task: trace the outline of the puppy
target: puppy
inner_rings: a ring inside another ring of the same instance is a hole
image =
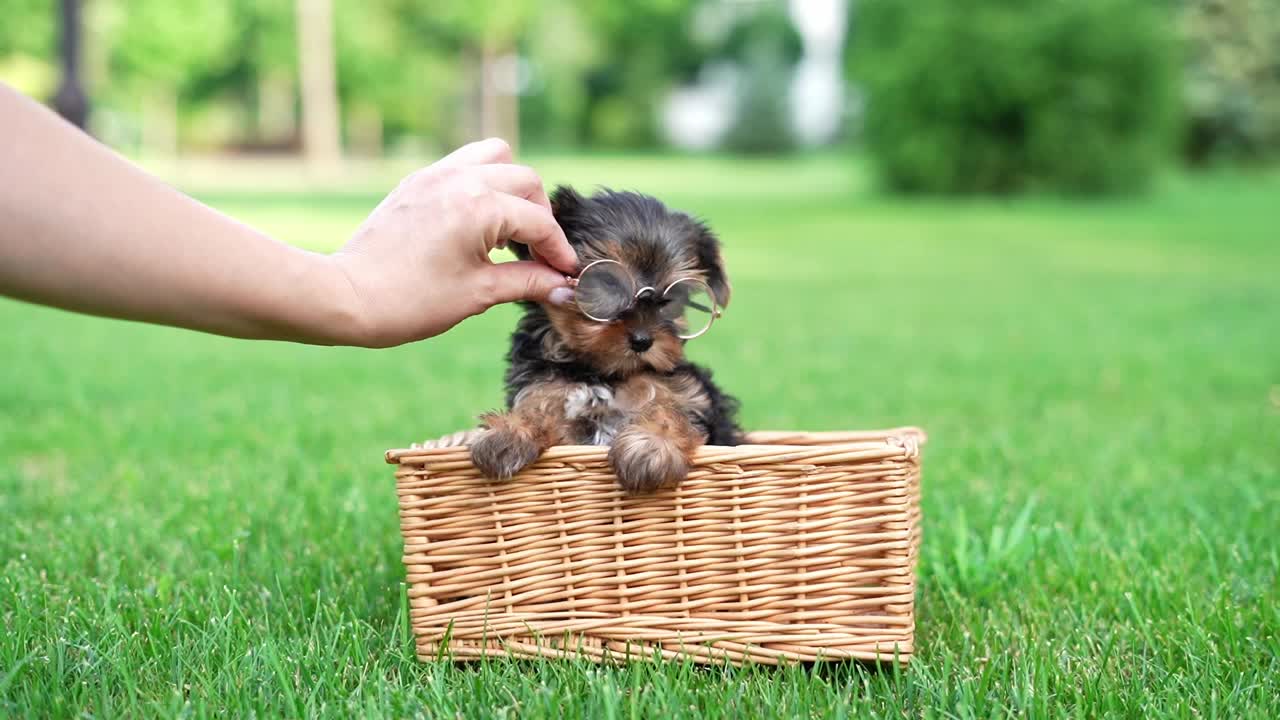
[[[553,213],[581,260],[574,301],[564,306],[528,303],[513,335],[506,374],[507,412],[482,415],[483,434],[471,446],[472,463],[488,478],[505,481],[536,460],[549,447],[560,444],[609,445],[608,460],[623,490],[641,494],[680,482],[688,473],[692,452],[702,444],[736,445],[742,437],[735,419],[738,403],[713,384],[710,372],[684,359],[684,343],[706,332],[729,300],[730,288],[716,237],[704,224],[645,195],[605,190],[587,198],[564,186],[551,195]],[[529,259],[527,247],[515,245],[517,256]]]

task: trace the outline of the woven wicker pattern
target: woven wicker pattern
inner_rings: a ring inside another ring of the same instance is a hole
[[[488,655],[531,657],[586,657],[599,661],[684,657],[706,662],[763,663],[851,659],[908,661],[913,650],[915,566],[919,538],[919,449],[924,433],[908,428],[876,433],[754,433],[745,447],[701,447],[691,474],[680,487],[643,498],[626,498],[617,488],[602,447],[557,446],[508,484],[488,483],[470,465],[466,444],[473,434],[462,433],[387,454],[396,471],[412,617],[419,657],[463,660]]]

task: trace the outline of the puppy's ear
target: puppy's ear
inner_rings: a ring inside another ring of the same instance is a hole
[[[579,193],[570,186],[561,185],[556,187],[549,197],[554,218],[561,224],[570,223],[577,217],[585,200]]]
[[[702,271],[718,305],[723,308],[728,306],[731,293],[731,286],[726,272],[721,254],[721,244],[713,232],[703,224],[698,223],[698,233],[695,242],[695,248],[699,267]]]

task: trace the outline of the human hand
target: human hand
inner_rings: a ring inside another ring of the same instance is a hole
[[[527,300],[564,304],[574,296],[565,276],[576,273],[577,257],[554,218],[540,178],[531,168],[512,164],[511,148],[502,140],[492,139],[466,145],[439,161],[405,178],[377,207],[343,248],[326,259],[348,284],[353,297],[352,328],[337,334],[351,344],[383,348],[434,336],[498,303]],[[491,262],[489,253],[510,241],[526,244],[539,261]]]

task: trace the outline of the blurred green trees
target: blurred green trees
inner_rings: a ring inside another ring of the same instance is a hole
[[[1037,187],[1086,192],[1125,190],[1141,186],[1168,155],[1177,96],[1177,59],[1174,29],[1152,0],[914,0],[865,0],[856,7],[851,70],[866,88],[866,142],[886,183],[899,190],[931,192],[1008,192]]]
[[[55,43],[54,37],[55,19],[53,12],[54,4],[46,0],[6,0],[0,11],[0,77],[6,77],[28,92],[52,93],[55,79],[50,67],[43,61],[53,55]]]
[[[690,31],[690,17],[699,4],[696,0],[637,0],[625,3],[602,0],[551,0],[540,4],[538,22],[523,44],[533,65],[535,89],[546,91],[530,94],[522,104],[521,114],[531,136],[558,144],[588,144],[607,147],[651,147],[658,143],[658,106],[667,90],[692,79],[705,59],[706,51]]]
[[[414,136],[447,146],[481,135],[517,136],[523,125],[534,142],[632,147],[653,146],[657,141],[656,108],[666,90],[695,73],[703,57],[686,24],[697,0],[640,0],[623,4],[596,0],[505,0],[489,3],[449,0],[427,3],[416,0],[335,0],[332,4],[337,87],[347,147],[372,151]],[[299,142],[298,0],[85,0],[90,91],[100,112],[94,127],[118,144],[170,149],[178,144],[295,149]],[[48,97],[57,78],[53,34],[55,6],[41,0],[8,0],[0,27],[0,75],[33,95]]]
[[[235,60],[236,17],[231,6],[224,3],[167,3],[145,2],[136,4],[105,3],[90,7],[111,43],[94,48],[106,59],[106,66],[98,69],[112,79],[109,100],[122,103],[131,100],[137,104],[142,122],[138,129],[145,142],[159,149],[173,150],[178,144],[180,99],[207,96],[216,80],[226,76]]]
[[[497,134],[543,147],[648,148],[661,144],[660,119],[669,91],[708,78],[736,77],[736,110],[719,142],[734,153],[782,152],[793,148],[789,96],[801,45],[784,0],[497,0],[488,3],[448,0],[84,0],[86,81],[95,107],[93,130],[116,146],[168,153],[181,147],[297,151],[302,147],[318,76],[330,87],[319,93],[340,117],[319,124],[346,152],[373,154],[405,146],[428,154],[480,136]],[[864,143],[891,187],[913,191],[1004,192],[1038,188],[1096,192],[1139,188],[1157,166],[1181,153],[1193,162],[1280,157],[1280,0],[853,0],[847,70]],[[44,0],[5,0],[0,25],[0,77],[37,97],[51,98],[58,81],[55,4]],[[299,10],[325,7],[329,38],[300,36]],[[303,48],[320,41],[322,53]]]

